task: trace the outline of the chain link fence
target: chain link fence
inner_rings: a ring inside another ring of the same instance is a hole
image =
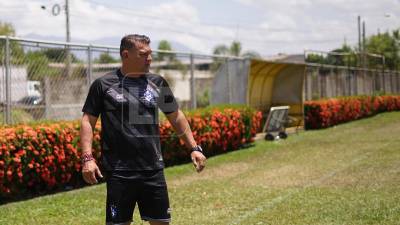
[[[340,96],[363,95],[390,94],[400,93],[400,72],[387,69],[389,68],[399,68],[393,65],[393,60],[387,60],[383,54],[375,54],[363,51],[359,52],[337,52],[335,51],[329,52],[309,50],[305,50],[304,57],[307,63],[304,91],[305,100],[313,100],[323,98],[328,98]]]
[[[52,120],[73,120],[81,118],[81,109],[85,100],[89,86],[97,78],[120,67],[119,47],[41,41],[6,37],[0,35],[0,124],[12,124],[35,121]],[[246,96],[237,96],[237,93],[246,93],[246,90],[237,90],[238,85],[248,69],[243,68],[250,65],[246,59],[238,57],[227,57],[212,55],[204,55],[179,52],[153,51],[153,60],[150,71],[161,75],[167,80],[182,109],[190,109],[209,106],[216,99],[228,103],[235,103],[235,101],[246,101]],[[305,73],[304,92],[304,99],[307,100],[339,96],[381,93],[400,93],[400,73],[392,71],[366,70],[354,68],[313,64],[307,64]],[[224,90],[227,96],[212,96],[215,89]],[[213,78],[222,74],[227,75],[218,82]]]
[[[305,75],[304,90],[304,96],[305,100],[315,100],[323,98],[330,98],[340,96],[365,95],[390,94],[396,94],[400,93],[400,74],[398,71],[394,71],[378,69],[365,69],[353,67],[349,67],[317,64],[307,64]]]
[[[84,103],[91,82],[107,73],[115,70],[121,66],[119,51],[119,47],[62,43],[4,37],[0,37],[0,124],[12,124],[35,121],[52,120],[73,120],[81,118],[81,109]],[[193,54],[182,52],[154,51],[150,71],[161,75],[167,80],[179,104],[182,109],[191,109],[210,105],[213,86],[213,79],[218,70],[229,57]]]

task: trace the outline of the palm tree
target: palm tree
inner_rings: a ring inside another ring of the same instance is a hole
[[[214,48],[213,53],[214,55],[229,56],[235,56],[239,57],[240,56],[246,58],[254,59],[258,59],[262,58],[258,52],[254,51],[247,51],[243,53],[242,52],[242,47],[241,43],[237,41],[233,41],[229,47],[223,44],[218,45]],[[218,58],[214,58],[213,60],[213,64],[211,66],[211,70],[214,71],[218,70],[219,67],[224,63],[225,59]]]
[[[214,48],[213,53],[213,54],[217,55],[232,56],[241,56],[247,58],[261,58],[260,54],[255,51],[247,51],[243,53],[242,52],[242,47],[241,43],[237,41],[233,41],[229,47],[223,44],[218,45]]]

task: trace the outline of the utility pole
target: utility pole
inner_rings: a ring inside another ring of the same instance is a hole
[[[67,44],[65,46],[65,76],[69,77],[71,74],[71,63],[72,59],[70,51],[70,47],[69,43],[71,40],[70,27],[70,23],[69,4],[69,0],[65,0],[64,10],[66,19],[66,40]],[[54,6],[53,4],[51,11],[53,16],[58,16],[61,10],[61,8],[59,4],[55,4]],[[46,10],[46,6],[42,5],[41,8],[44,10]]]
[[[360,15],[359,14],[357,20],[358,18],[358,40],[359,52],[361,52],[361,23],[360,25],[361,21]]]
[[[69,10],[69,0],[65,0],[65,7],[66,25],[66,43],[67,41],[66,50],[66,70],[65,72],[67,77],[70,77],[71,73],[71,58],[70,47],[68,44],[70,41],[70,27]]]
[[[362,24],[362,50],[365,51],[366,35],[365,21],[363,21]]]
[[[361,58],[363,58],[362,63],[363,69],[365,69],[367,63],[366,60],[366,56],[365,52],[366,52],[365,46],[366,40],[366,36],[365,21],[363,21],[362,24],[362,53],[363,57]]]
[[[365,21],[363,21],[362,24],[362,60],[363,76],[365,82],[366,77],[366,73],[367,59],[367,54],[365,46],[366,42],[366,34]]]

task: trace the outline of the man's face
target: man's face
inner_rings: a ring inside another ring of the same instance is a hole
[[[149,45],[142,43],[138,42],[137,44],[136,42],[136,49],[132,49],[128,51],[128,62],[132,69],[136,72],[141,73],[145,73],[149,72],[150,66],[152,60],[152,56],[151,55],[152,51]]]

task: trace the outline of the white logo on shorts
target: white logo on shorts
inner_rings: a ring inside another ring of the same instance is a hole
[[[111,215],[114,219],[115,218],[117,214],[117,207],[115,205],[111,205],[110,207]]]

